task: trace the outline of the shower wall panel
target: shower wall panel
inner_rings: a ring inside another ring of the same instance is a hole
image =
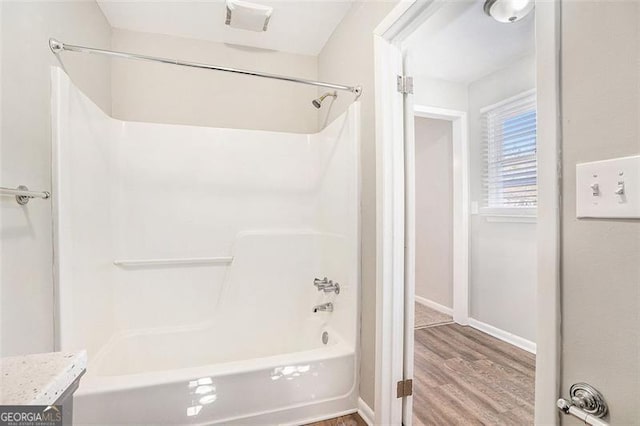
[[[190,343],[208,345],[200,338],[224,322],[229,340],[244,335],[247,340],[242,357],[260,356],[261,337],[274,335],[266,330],[287,330],[298,318],[312,317],[312,306],[329,301],[336,307],[332,315],[319,314],[355,351],[359,297],[358,104],[319,133],[310,135],[262,131],[129,122],[109,118],[73,86],[64,72],[54,68],[55,103],[54,199],[57,220],[56,263],[59,306],[59,342],[62,350],[88,348],[91,359],[107,346],[122,355],[133,348],[125,342],[157,339],[158,345],[177,345],[168,352],[179,352],[188,339],[166,336],[201,336]],[[326,276],[341,283],[340,295],[317,292],[312,279]],[[133,360],[126,367],[128,374],[137,370]],[[283,343],[282,352],[297,347]]]
[[[115,324],[113,277],[113,224],[111,210],[113,199],[111,178],[115,156],[114,144],[115,128],[104,113],[83,94],[72,85],[66,75],[56,67],[52,67],[53,75],[59,77],[52,80],[53,90],[57,95],[53,100],[52,135],[54,142],[52,151],[53,167],[52,179],[54,215],[54,268],[55,282],[65,285],[57,285],[55,295],[57,301],[56,348],[85,349],[94,354],[114,332]]]

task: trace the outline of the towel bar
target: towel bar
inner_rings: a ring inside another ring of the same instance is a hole
[[[581,420],[586,424],[593,426],[608,426],[610,424],[590,414],[574,405],[569,401],[563,398],[559,398],[557,402],[557,407],[566,414],[575,416]]]
[[[15,196],[16,200],[18,204],[23,205],[27,204],[31,198],[38,198],[47,199],[50,197],[50,193],[46,191],[36,192],[38,191],[29,191],[28,187],[21,185],[14,189],[12,188],[0,187],[0,195],[6,195]]]
[[[571,400],[567,400],[563,398],[558,399],[556,404],[558,408],[566,414],[572,415],[580,419],[586,424],[593,426],[610,426],[607,422],[601,419],[608,413],[608,406],[601,393],[590,385],[585,383],[576,383],[571,386],[570,391]]]

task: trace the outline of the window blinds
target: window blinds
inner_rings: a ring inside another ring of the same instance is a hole
[[[536,149],[536,102],[535,91],[530,91],[481,110],[484,167],[483,173],[484,207],[491,208],[535,208],[537,204],[537,172]]]

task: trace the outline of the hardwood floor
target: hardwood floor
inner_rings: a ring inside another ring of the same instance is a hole
[[[440,312],[436,310],[416,302],[415,305],[415,328],[422,328],[452,322],[453,320],[451,316]]]
[[[349,415],[327,420],[310,424],[307,426],[367,426],[366,422],[356,413]]]
[[[536,356],[474,329],[456,324],[447,324],[415,330],[415,352],[413,414],[414,425],[533,425],[535,360]]]

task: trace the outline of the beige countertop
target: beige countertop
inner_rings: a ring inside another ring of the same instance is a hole
[[[73,353],[57,352],[0,358],[0,405],[52,405],[76,379],[82,375],[86,369],[87,361],[87,351]]]

